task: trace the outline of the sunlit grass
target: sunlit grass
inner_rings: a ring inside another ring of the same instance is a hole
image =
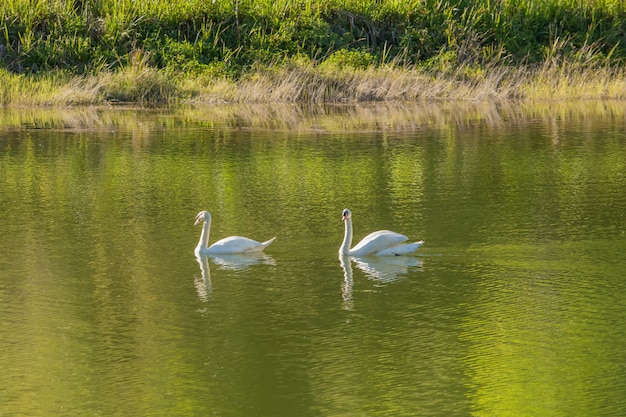
[[[381,2],[377,0],[45,0],[5,0],[0,6],[0,69],[0,102],[4,105],[83,105],[113,103],[133,103],[144,105],[203,104],[221,102],[341,102],[443,100],[491,100],[624,99],[624,72],[623,23],[626,19],[626,3],[620,0],[501,0],[397,0]]]
[[[177,77],[166,71],[147,67],[134,66],[113,72],[105,72],[95,75],[73,76],[61,73],[48,73],[41,75],[17,75],[0,70],[0,99],[3,105],[42,106],[94,105],[122,103],[145,105],[170,105],[226,103],[257,103],[324,102],[347,103],[358,102],[448,100],[481,101],[571,100],[590,99],[614,100],[626,99],[626,78],[622,67],[583,68],[564,64],[559,66],[522,67],[496,66],[475,74],[469,74],[461,68],[453,73],[433,73],[419,69],[397,68],[370,68],[362,70],[335,72],[321,71],[311,66],[290,66],[261,69],[238,80],[206,77],[200,75]]]
[[[159,110],[159,117],[154,117],[155,112],[137,112],[134,107],[120,106],[33,107],[26,110],[18,107],[0,108],[0,130],[20,128],[27,126],[68,130],[143,131],[188,123],[192,125],[209,125],[215,130],[231,130],[233,120],[237,120],[237,127],[254,130],[280,131],[293,133],[322,132],[413,132],[436,129],[449,129],[452,125],[464,129],[491,126],[496,128],[502,124],[523,126],[527,122],[555,122],[564,127],[571,123],[605,123],[608,117],[618,121],[626,116],[626,101],[588,100],[565,100],[561,101],[513,102],[470,101],[401,102],[338,104],[334,105],[326,103],[310,104],[278,103],[226,104],[199,106],[187,106]],[[554,131],[554,140],[559,141],[558,131]]]
[[[72,82],[72,78],[57,74],[48,74],[36,76],[30,76],[13,74],[0,68],[0,103],[3,105],[22,105],[22,106],[35,105],[70,104],[69,100],[63,98],[62,90],[67,89]]]

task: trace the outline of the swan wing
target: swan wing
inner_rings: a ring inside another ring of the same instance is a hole
[[[386,230],[382,230],[371,233],[361,240],[356,246],[351,249],[349,254],[355,256],[364,256],[378,254],[386,249],[399,245],[408,240],[408,237],[399,233]]]
[[[273,242],[274,238],[262,243],[255,240],[239,236],[232,236],[220,240],[216,242],[207,249],[205,253],[224,254],[231,254],[261,251],[268,245]]]
[[[379,256],[390,256],[388,255],[396,256],[408,254],[413,252],[417,250],[425,241],[420,241],[407,244],[401,244],[390,247],[382,250],[375,255]]]

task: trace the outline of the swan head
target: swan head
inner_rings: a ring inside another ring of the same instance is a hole
[[[207,211],[202,211],[196,216],[195,220],[194,225],[196,225],[202,222],[211,220],[211,216],[209,212]]]
[[[342,215],[342,221],[345,221],[351,219],[351,215],[352,215],[351,211],[347,208],[343,210]]]

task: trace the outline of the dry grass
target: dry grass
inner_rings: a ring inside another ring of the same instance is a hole
[[[470,75],[464,67],[452,74],[442,73],[430,73],[420,70],[399,68],[389,69],[371,69],[346,73],[324,74],[309,68],[290,68],[262,71],[236,83],[222,80],[204,86],[194,85],[191,103],[236,102],[258,103],[269,102],[359,102],[457,100],[474,101],[541,100],[626,99],[626,82],[623,69],[610,67],[590,68],[545,65],[537,68],[515,68],[501,65]]]
[[[595,99],[606,99],[621,100],[626,98],[626,80],[623,68],[611,67],[605,67],[592,69],[576,68],[569,68],[562,66],[546,66],[535,72],[526,82],[520,84],[520,92],[522,97],[534,100],[572,100]]]
[[[289,135],[330,132],[336,133],[358,132],[407,133],[428,130],[457,128],[461,130],[488,127],[496,129],[505,124],[508,129],[512,124],[520,126],[540,120],[556,129],[554,136],[558,140],[558,127],[572,123],[605,123],[608,117],[618,121],[626,117],[626,101],[585,100],[574,101],[526,102],[522,103],[482,101],[394,102],[347,104],[295,104],[291,103],[227,104],[196,106],[159,111],[159,117],[154,117],[154,111],[144,112],[124,106],[107,107],[87,106],[55,108],[45,107],[23,109],[17,108],[0,108],[0,131],[6,129],[21,129],[25,126],[82,131],[115,130],[136,131],[138,136],[144,137],[146,130],[161,129],[166,125],[180,126],[181,122],[191,125],[209,125],[214,129],[231,130],[233,120],[237,120],[237,128],[281,132]]]
[[[308,102],[315,103],[330,102],[341,103],[350,102],[440,100],[449,99],[458,100],[477,99],[477,95],[484,97],[494,92],[478,91],[481,86],[468,83],[460,84],[455,80],[444,76],[438,77],[417,71],[401,70],[368,70],[342,74],[323,74],[311,69],[290,68],[273,71],[262,71],[235,83],[222,80],[207,86],[196,86],[193,103],[207,103],[219,101],[252,103],[275,102]]]
[[[186,104],[201,105],[220,103],[320,103],[407,102],[452,100],[475,101],[579,100],[583,99],[614,100],[626,100],[626,80],[624,68],[607,66],[595,67],[551,63],[536,67],[513,67],[498,65],[482,70],[462,67],[451,73],[433,73],[422,70],[397,67],[346,71],[323,71],[313,66],[291,66],[261,69],[238,81],[221,78],[178,76],[144,66],[132,66],[113,73],[104,72],[96,76],[71,76],[54,73],[38,76],[16,75],[0,70],[0,99],[3,105],[20,106],[53,106],[98,105],[114,103],[127,103],[152,106],[162,106]]]

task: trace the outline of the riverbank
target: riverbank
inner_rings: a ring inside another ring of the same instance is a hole
[[[197,128],[206,128],[226,134],[230,131],[271,132],[288,137],[294,135],[341,134],[376,132],[386,137],[428,131],[445,130],[456,137],[463,138],[463,132],[474,129],[499,130],[513,125],[525,128],[539,124],[551,125],[555,143],[560,141],[560,129],[570,126],[588,126],[599,123],[621,125],[626,118],[626,100],[566,100],[538,102],[446,101],[428,102],[376,102],[341,104],[282,103],[226,104],[195,106],[138,108],[134,106],[91,106],[53,107],[49,106],[0,108],[0,132],[24,131],[59,130],[83,134],[119,132],[123,134],[131,134],[138,144],[144,144],[146,132],[183,126]]]
[[[308,102],[356,103],[361,102],[451,100],[478,101],[536,101],[598,99],[603,100],[626,100],[626,78],[622,67],[613,66],[586,68],[563,64],[534,67],[519,67],[497,66],[468,75],[459,70],[452,73],[431,73],[416,69],[396,68],[375,68],[337,72],[328,74],[311,67],[289,67],[269,68],[249,74],[237,80],[177,74],[148,67],[128,69],[92,75],[71,75],[56,73],[47,73],[35,75],[16,75],[0,70],[0,100],[4,106],[69,106],[131,104],[146,106],[201,105],[224,103],[285,103]]]
[[[532,100],[625,99],[624,67],[626,36],[626,5],[619,0],[575,1],[565,0],[525,1],[451,0],[401,0],[380,2],[375,0],[227,0],[156,0],[144,3],[128,0],[51,0],[47,1],[9,0],[0,7],[0,28],[4,36],[0,43],[0,104],[7,106],[59,106],[131,103],[148,106],[199,105],[218,103],[415,101],[430,100]]]

